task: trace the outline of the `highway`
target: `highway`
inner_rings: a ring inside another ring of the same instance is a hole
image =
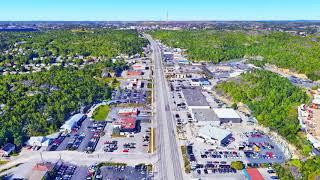
[[[156,122],[156,135],[157,153],[159,157],[159,164],[155,165],[158,167],[158,178],[166,180],[180,180],[184,179],[183,177],[182,168],[180,160],[180,148],[177,143],[177,140],[175,134],[175,125],[169,103],[168,90],[163,70],[161,51],[160,48],[150,35],[144,35],[149,41],[152,47],[153,53],[153,60],[155,64],[155,74],[154,81],[156,108],[155,116]]]

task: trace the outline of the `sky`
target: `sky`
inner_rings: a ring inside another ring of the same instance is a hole
[[[89,20],[94,21],[98,20],[103,21],[133,21],[140,20],[144,21],[153,20],[153,21],[166,20],[166,15],[168,11],[169,20],[236,20],[320,20],[320,0],[0,0],[0,21],[28,21],[32,20],[65,21],[84,21]]]

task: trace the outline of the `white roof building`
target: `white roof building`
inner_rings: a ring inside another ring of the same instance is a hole
[[[213,109],[216,116],[220,121],[222,123],[229,123],[227,122],[240,123],[241,121],[241,117],[239,115],[234,109],[230,108],[215,108],[217,109]]]
[[[83,119],[85,115],[80,113],[78,114],[73,115],[70,119],[66,121],[64,125],[61,126],[60,131],[63,132],[68,131],[66,132],[71,132],[72,128],[80,121],[83,120]]]
[[[199,130],[198,136],[203,138],[207,142],[214,144],[214,142],[220,144],[231,136],[232,133],[230,131],[216,127],[217,126],[211,125],[210,124],[205,126]]]
[[[49,146],[50,142],[50,139],[47,138],[42,136],[33,136],[35,137],[30,137],[30,138],[27,143],[27,145],[34,146]]]
[[[309,134],[307,134],[307,139],[310,141],[314,148],[320,148],[320,141],[311,135]]]

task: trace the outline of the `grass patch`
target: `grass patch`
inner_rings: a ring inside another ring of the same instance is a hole
[[[0,165],[4,165],[4,164],[8,163],[8,161],[2,160],[0,160]]]
[[[107,105],[102,105],[100,106],[96,109],[95,110],[93,114],[93,119],[97,121],[102,121],[106,119],[108,114],[110,110],[110,107]]]
[[[190,163],[186,150],[186,146],[181,146],[181,150],[183,158],[185,172],[188,174],[191,172],[191,167]]]
[[[148,82],[147,88],[150,89],[152,88],[152,82]]]
[[[111,138],[121,138],[128,137],[126,135],[114,134],[113,135],[112,133]]]

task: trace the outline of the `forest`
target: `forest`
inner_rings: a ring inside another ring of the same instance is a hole
[[[154,38],[158,39],[162,42],[172,47],[185,49],[186,54],[189,59],[196,61],[208,61],[216,63],[229,60],[242,58],[246,57],[256,59],[256,61],[263,61],[258,64],[267,63],[277,65],[278,67],[290,69],[290,70],[305,74],[312,80],[320,80],[320,38],[311,36],[309,37],[303,37],[283,32],[253,32],[231,31],[199,30],[183,30],[177,31],[159,30],[150,32]]]
[[[312,157],[308,159],[302,160],[295,159],[285,163],[286,164],[278,165],[274,165],[274,167],[280,179],[287,180],[296,179],[309,180],[313,180],[318,178],[320,174],[320,156],[315,156],[317,157]],[[294,170],[295,174],[293,176],[292,170]]]
[[[8,142],[21,146],[29,136],[47,135],[54,132],[73,114],[79,112],[80,108],[92,105],[93,103],[100,102],[109,98],[112,87],[108,85],[107,81],[102,81],[100,77],[102,72],[105,68],[117,74],[128,67],[122,59],[114,62],[110,59],[121,54],[128,55],[141,54],[147,41],[139,36],[139,32],[132,30],[83,30],[79,31],[69,30],[49,30],[51,31],[28,32],[0,32],[0,66],[13,65],[18,67],[31,63],[48,63],[55,62],[56,58],[59,57],[73,61],[75,57],[96,57],[101,58],[101,61],[90,65],[85,65],[84,68],[71,66],[66,67],[61,64],[60,66],[53,66],[48,70],[42,69],[41,72],[33,73],[15,74],[0,76],[0,146]],[[41,59],[38,57],[45,57]]]
[[[217,85],[217,90],[222,92],[231,97],[233,101],[246,103],[251,110],[253,114],[262,125],[268,127],[272,130],[277,132],[289,141],[297,146],[301,150],[302,154],[306,155],[311,151],[311,147],[305,137],[301,134],[299,132],[300,125],[297,116],[297,106],[308,101],[309,99],[308,95],[301,89],[291,84],[291,82],[285,78],[271,72],[262,70],[255,70],[253,72],[242,74],[238,80],[231,80]]]
[[[0,76],[0,129],[0,146],[7,142],[12,142],[19,146],[30,136],[45,135],[55,132],[64,122],[68,118],[73,114],[78,113],[81,107],[89,106],[95,103],[100,102],[109,98],[111,89],[106,82],[100,81],[95,77],[100,77],[104,67],[117,71],[127,68],[124,62],[113,63],[112,61],[105,61],[97,64],[89,65],[82,69],[74,67],[63,68],[55,65],[51,70],[32,74],[16,75]]]
[[[26,64],[48,64],[60,61],[66,62],[69,61],[75,61],[75,57],[81,57],[81,59],[87,59],[93,57],[103,59],[115,57],[121,54],[130,55],[138,54],[142,53],[142,48],[147,44],[146,40],[140,37],[138,32],[133,30],[113,30],[109,29],[107,30],[100,29],[96,30],[54,30],[30,32],[0,32],[0,69],[3,69],[7,66],[15,65],[17,69],[21,69]]]

